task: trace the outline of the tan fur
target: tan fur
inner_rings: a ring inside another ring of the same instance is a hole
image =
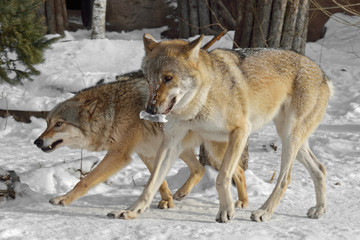
[[[174,160],[182,150],[181,141],[189,130],[199,135],[206,141],[228,142],[216,181],[220,204],[219,211],[216,217],[217,222],[226,222],[232,219],[235,213],[230,191],[231,178],[237,167],[237,163],[250,133],[258,129],[273,119],[282,142],[281,168],[277,183],[271,195],[259,210],[252,212],[251,219],[255,221],[265,221],[270,218],[283,195],[290,181],[291,168],[295,158],[305,165],[314,181],[317,205],[308,211],[308,217],[317,218],[323,215],[326,209],[325,186],[325,168],[316,158],[309,148],[307,139],[318,125],[324,114],[330,94],[331,84],[317,65],[306,57],[291,51],[271,49],[242,49],[238,51],[217,49],[209,52],[200,49],[202,36],[190,43],[183,41],[170,41],[156,42],[150,35],[144,34],[144,43],[146,52],[142,67],[149,84],[150,93],[147,103],[147,112],[154,114],[167,114],[168,123],[164,126],[164,138],[157,154],[156,164],[146,188],[138,200],[126,211],[112,213],[126,219],[135,217],[149,206],[157,188],[165,177]]]
[[[49,114],[47,120],[47,128],[34,143],[45,152],[50,152],[60,147],[65,146],[72,148],[80,148],[95,151],[107,151],[106,155],[96,168],[85,177],[70,191],[64,195],[53,198],[49,201],[55,205],[67,205],[87,193],[89,189],[108,178],[130,163],[132,153],[136,152],[151,172],[154,166],[155,156],[162,139],[162,124],[150,122],[139,118],[139,112],[144,109],[148,93],[147,84],[141,72],[135,72],[117,77],[119,82],[101,85],[82,91],[75,96],[56,106]],[[179,157],[189,166],[190,175],[186,182],[174,195],[174,199],[180,200],[184,198],[201,179],[205,172],[204,168],[197,160],[193,152],[193,146],[201,144],[201,139],[190,132],[185,141],[190,143]],[[246,185],[244,185],[244,176],[241,166],[233,180],[238,184],[239,196],[237,207],[247,207]],[[164,180],[159,189],[161,196],[161,200],[158,205],[159,208],[168,208],[173,207],[173,196]],[[208,148],[214,147],[215,156],[222,154],[215,142]],[[218,146],[224,146],[220,142]]]

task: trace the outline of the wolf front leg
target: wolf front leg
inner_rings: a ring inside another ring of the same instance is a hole
[[[230,190],[231,182],[232,177],[238,164],[239,160],[244,148],[245,148],[246,142],[250,132],[246,124],[244,124],[244,127],[233,130],[229,135],[229,140],[227,149],[216,180],[216,187],[218,192],[220,204],[219,211],[216,217],[216,222],[224,223],[229,221],[234,218],[235,213],[234,206]]]
[[[158,204],[158,208],[162,209],[173,208],[174,206],[172,194],[170,190],[166,181],[163,181],[163,182],[160,187],[159,190],[161,197],[161,199],[159,203]],[[150,158],[146,157],[141,154],[138,154],[138,155],[142,160],[145,164],[150,172],[151,173],[152,173],[154,166],[155,162],[155,158]]]
[[[186,132],[182,134],[168,136],[164,136],[160,147],[157,153],[155,166],[153,170],[150,178],[143,192],[137,201],[130,207],[125,211],[122,210],[110,212],[107,216],[111,218],[133,219],[145,211],[150,205],[156,192],[159,188],[162,182],[164,181],[167,174],[174,161],[179,155],[181,151],[181,141],[184,136]]]

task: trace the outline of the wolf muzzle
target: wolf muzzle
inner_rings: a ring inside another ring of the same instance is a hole
[[[44,143],[43,139],[39,138],[35,140],[34,143],[38,148],[42,148]]]
[[[48,146],[44,146],[44,140],[40,138],[39,138],[35,140],[34,143],[37,147],[41,149],[42,151],[47,152],[53,151],[57,146],[59,144],[63,142],[63,140],[61,139],[56,141],[50,145]]]
[[[152,115],[156,114],[157,112],[156,113],[157,110],[155,106],[154,105],[150,105],[146,107],[146,112]]]

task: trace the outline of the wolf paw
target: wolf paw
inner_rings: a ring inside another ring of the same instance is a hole
[[[53,204],[51,205],[67,206],[72,202],[64,195],[65,196],[61,196],[55,197],[49,200],[49,203]]]
[[[325,214],[326,208],[324,207],[312,207],[308,210],[307,215],[310,218],[317,219],[321,217]]]
[[[185,192],[180,189],[173,195],[173,199],[178,200],[176,201],[180,201],[182,200],[186,197],[188,193]]]
[[[228,208],[230,209],[220,209],[216,217],[216,221],[220,223],[226,223],[233,219],[235,214],[234,208],[232,207]]]
[[[140,213],[141,215],[141,210],[137,210],[139,211],[113,211],[107,214],[107,217],[110,219],[122,219],[126,220],[138,218],[137,217]]]
[[[174,206],[173,200],[171,199],[167,200],[161,200],[158,204],[158,208],[160,209],[164,209],[173,208]]]
[[[273,214],[263,209],[259,209],[251,213],[251,220],[258,222],[263,222],[268,221],[271,217],[272,215]]]
[[[235,207],[238,208],[242,208],[243,209],[248,208],[248,201],[244,201],[238,200],[235,202]]]

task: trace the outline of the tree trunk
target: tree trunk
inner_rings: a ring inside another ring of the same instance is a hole
[[[177,0],[178,6],[178,10],[179,28],[179,36],[183,38],[188,38],[190,37],[189,20],[189,8],[188,1],[186,0]]]
[[[298,15],[295,28],[295,33],[292,45],[292,49],[301,53],[305,53],[305,48],[307,32],[308,21],[309,7],[309,1],[307,0],[302,0],[300,4],[298,12]]]
[[[266,47],[267,45],[268,34],[268,30],[270,23],[270,19],[272,3],[272,0],[262,0],[257,2],[254,19],[254,25],[251,43],[251,47]]]
[[[206,28],[210,26],[210,15],[209,10],[205,1],[203,0],[198,0],[199,19],[199,26],[201,27],[200,29],[200,33],[206,34],[208,31],[205,30]]]
[[[236,22],[235,34],[234,39],[233,48],[239,48],[238,44],[240,42],[242,29],[240,28],[244,25],[243,24],[245,17],[245,1],[240,1],[239,5],[238,3],[237,13],[238,11]]]
[[[282,37],[282,31],[284,20],[286,10],[286,6],[287,0],[274,0],[273,5],[273,13],[271,21],[271,23],[269,31],[269,39],[268,46],[270,46],[276,48],[280,47],[281,35]]]
[[[107,0],[95,0],[94,3],[93,7],[92,22],[92,26],[91,39],[103,39],[105,38],[106,16],[106,6]]]
[[[242,1],[237,2],[231,1],[230,2],[215,0],[177,0],[178,8],[179,32],[180,38],[188,38],[197,35],[201,33],[215,35],[221,32],[226,28],[228,30],[235,29],[236,25],[236,16],[233,16],[231,9],[231,7],[241,5]]]
[[[309,0],[294,0],[290,1],[284,0],[246,0],[244,4],[245,12],[244,9],[239,9],[239,15],[245,16],[240,20],[238,20],[235,34],[234,45],[242,48],[251,47],[269,47],[276,48],[291,49],[304,54],[306,40],[309,5]]]
[[[66,5],[66,0],[46,0],[45,3],[45,13],[48,31],[48,33],[53,34],[57,33],[63,36],[66,35],[64,31],[68,29],[68,21]]]
[[[203,166],[207,165],[211,165],[209,161],[208,153],[207,152],[203,144],[200,147],[199,157],[199,161]]]
[[[30,111],[12,110],[0,109],[0,117],[5,118],[6,118],[9,116],[13,116],[14,120],[19,122],[30,123],[31,123],[31,117],[42,118],[46,119],[47,116],[49,112],[47,111]]]
[[[235,37],[235,42],[239,48],[246,48],[250,47],[252,30],[253,29],[254,17],[255,8],[254,7],[254,3],[252,0],[248,0],[245,4],[245,11],[244,20],[240,22],[237,23],[242,25],[237,27],[239,33],[235,33],[236,36],[240,36],[236,39]]]
[[[190,4],[189,8],[190,12],[189,18],[190,28],[190,35],[193,36],[198,35],[199,33],[199,26],[198,3],[196,0],[190,0]]]
[[[284,23],[284,27],[283,34],[280,47],[284,49],[291,49],[293,40],[294,39],[296,22],[299,8],[299,0],[294,0],[292,1],[288,1],[287,6],[287,8]]]
[[[63,5],[62,1],[64,0],[55,0],[55,9],[56,27],[56,32],[64,36],[64,32],[66,28],[64,20],[63,9]]]
[[[45,10],[47,22],[48,33],[51,34],[55,34],[56,32],[56,27],[55,10],[54,1],[50,0],[47,0],[45,3]]]
[[[226,23],[229,25],[230,29],[235,29],[236,27],[236,22],[232,15],[224,4],[223,2],[219,1],[218,0],[217,4],[219,7],[219,12],[221,17],[225,19]]]
[[[213,30],[216,32],[220,32],[221,30],[220,26],[218,25],[219,21],[218,16],[219,18],[219,13],[217,4],[218,3],[216,2],[220,0],[204,0],[208,2],[210,9],[211,14],[210,12],[211,23],[213,24],[211,28]]]

